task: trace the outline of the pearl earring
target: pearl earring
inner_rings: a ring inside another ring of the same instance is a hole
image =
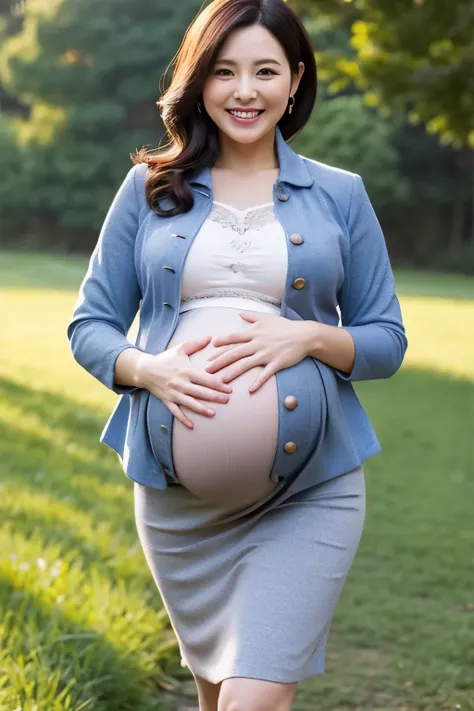
[[[291,105],[290,103],[289,106],[288,111],[290,115],[292,113],[293,107],[295,103],[295,99],[294,97],[290,97],[290,101],[292,101]]]

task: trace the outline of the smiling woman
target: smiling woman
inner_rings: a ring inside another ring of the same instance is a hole
[[[313,111],[317,84],[314,51],[305,28],[284,0],[214,0],[199,13],[183,38],[171,84],[159,103],[171,143],[153,158],[139,151],[132,168],[110,209],[68,330],[78,361],[122,397],[101,438],[118,453],[134,485],[136,523],[143,550],[178,637],[182,656],[196,679],[202,710],[289,711],[298,681],[324,672],[325,649],[333,614],[361,537],[365,511],[365,484],[362,463],[382,449],[350,381],[391,377],[400,365],[407,345],[384,237],[360,176],[298,155],[286,142],[299,132]],[[213,360],[216,370],[230,371],[232,391],[207,370],[208,359],[221,352],[209,338],[236,339],[248,328],[247,342]],[[139,308],[141,322],[135,350],[124,334]],[[248,389],[260,375],[264,383],[252,393]],[[318,335],[309,349],[308,332]]]
[[[245,172],[249,179],[261,170],[277,167],[273,147],[275,125],[279,126],[286,141],[297,134],[311,116],[317,92],[317,75],[314,53],[308,33],[295,14],[280,0],[251,0],[247,3],[237,0],[216,0],[197,15],[177,56],[171,83],[157,103],[171,141],[155,157],[144,148],[135,152],[131,158],[138,163],[146,162],[150,168],[145,187],[148,204],[158,215],[170,217],[190,210],[194,201],[185,181],[189,174],[209,167],[230,169],[236,173]],[[243,117],[237,112],[262,112],[255,118]]]
[[[236,171],[240,162],[247,171],[259,168],[266,156],[271,155],[271,146],[263,140],[264,133],[279,121],[287,109],[290,117],[295,101],[294,97],[305,71],[305,64],[300,60],[294,69],[288,65],[288,60],[282,47],[273,34],[264,26],[257,24],[236,29],[221,48],[214,65],[214,71],[210,72],[202,90],[202,101],[206,114],[219,129],[219,154],[213,167],[225,167],[230,164]],[[243,44],[254,49],[242,56],[239,49]],[[246,130],[235,132],[231,124]],[[225,118],[226,113],[230,118],[230,124]],[[201,102],[197,105],[202,113]],[[235,141],[239,141],[236,152]]]
[[[170,438],[172,471],[162,462],[168,488],[158,493],[152,488],[135,484],[137,526],[151,570],[164,597],[185,658],[195,677],[204,709],[217,711],[216,686],[222,686],[219,708],[232,708],[238,697],[249,711],[255,699],[265,693],[269,709],[288,709],[298,680],[323,671],[325,647],[332,613],[359,541],[365,512],[364,472],[357,461],[346,467],[344,480],[304,488],[300,502],[292,482],[304,487],[298,473],[320,448],[337,391],[335,371],[307,355],[295,322],[281,318],[288,280],[290,255],[304,249],[316,268],[316,244],[309,229],[304,237],[285,228],[281,210],[291,195],[278,180],[283,164],[283,148],[274,126],[292,133],[309,117],[316,90],[314,57],[301,25],[282,1],[216,0],[199,16],[202,90],[197,99],[198,120],[192,123],[195,139],[173,161],[175,170],[183,159],[189,163],[193,146],[206,145],[210,206],[186,253],[180,278],[181,300],[176,326],[165,350],[171,352],[181,344],[243,331],[251,325],[239,316],[241,311],[278,319],[285,334],[279,350],[299,352],[293,363],[279,363],[277,370],[285,369],[287,386],[272,373],[254,393],[248,390],[269,363],[250,365],[244,357],[218,372],[220,376],[242,369],[231,381],[232,392],[220,401],[205,402],[213,416],[197,413],[180,401],[180,417],[173,416]],[[149,439],[159,461],[164,460],[162,402],[150,392],[146,408]],[[222,352],[211,342],[188,356],[193,373],[204,373],[213,355]],[[148,196],[165,195],[166,159],[152,172],[147,184]],[[171,132],[184,115],[172,116],[179,78],[161,101]],[[326,255],[318,271],[335,286],[338,260]],[[271,606],[258,592],[271,586],[282,618],[272,617]],[[326,517],[318,501],[334,496],[333,515]],[[294,275],[289,287],[297,293],[305,287],[305,279]],[[186,73],[185,47],[176,68],[176,77]],[[274,630],[264,651],[259,642],[263,630]],[[339,243],[326,228],[327,250]],[[291,431],[281,441],[285,418],[291,418]],[[247,693],[241,685],[251,677],[254,685]],[[178,207],[186,188],[175,189]],[[301,185],[311,185],[306,171],[300,178]],[[301,557],[302,540],[310,558]],[[290,543],[298,529],[303,538]],[[176,582],[186,577],[186,589]],[[192,422],[192,429],[182,421],[181,416]],[[295,563],[286,575],[290,558]]]

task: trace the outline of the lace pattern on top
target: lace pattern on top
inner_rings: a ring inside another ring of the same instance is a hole
[[[181,303],[183,304],[195,299],[216,297],[221,296],[233,296],[240,297],[272,304],[279,307],[282,302],[278,299],[262,293],[242,288],[226,287],[218,288],[215,288],[204,290],[190,297],[183,299]]]
[[[250,229],[259,230],[271,222],[276,219],[273,204],[264,206],[257,206],[239,214],[220,204],[213,203],[208,219],[213,221],[240,234],[243,234]]]

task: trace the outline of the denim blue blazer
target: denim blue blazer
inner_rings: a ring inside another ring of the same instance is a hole
[[[347,329],[355,342],[355,363],[349,375],[308,356],[299,365],[276,372],[279,407],[279,434],[271,478],[295,481],[300,489],[326,480],[358,467],[363,461],[381,451],[381,445],[353,387],[353,382],[393,377],[401,365],[408,345],[384,236],[360,175],[297,154],[285,141],[278,126],[274,135],[280,170],[273,187],[274,210],[286,233],[289,267],[279,316],[295,320],[308,319]],[[120,397],[103,430],[99,440],[117,452],[125,474],[136,483],[166,490],[169,479],[177,481],[171,448],[173,417],[167,407],[147,390],[114,383],[115,360],[124,349],[133,347],[153,355],[165,351],[177,324],[181,299],[181,277],[186,257],[198,231],[211,210],[213,198],[210,168],[200,169],[187,181],[195,200],[191,210],[175,217],[160,217],[147,205],[144,189],[147,164],[137,164],[130,169],[117,192],[105,218],[66,331],[74,358],[85,370]],[[139,310],[139,329],[135,344],[128,340],[127,333]],[[319,385],[320,398],[317,402],[308,394],[307,376]],[[295,396],[299,405],[291,409],[284,406],[287,395]],[[294,367],[306,377],[294,378]]]

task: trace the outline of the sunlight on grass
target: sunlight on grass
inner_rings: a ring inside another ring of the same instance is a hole
[[[0,363],[0,373],[36,389],[48,389],[97,407],[105,414],[117,399],[116,395],[105,388],[76,363],[72,355],[66,335],[67,325],[71,317],[75,299],[75,294],[60,291],[31,289],[12,289],[0,288],[0,316],[3,326],[0,336],[0,351],[2,355]],[[137,330],[138,316],[130,331],[129,337],[133,341]]]
[[[458,301],[445,298],[428,297],[406,297],[400,297],[401,306],[409,345],[403,367],[415,366],[425,370],[474,379],[474,301]]]

